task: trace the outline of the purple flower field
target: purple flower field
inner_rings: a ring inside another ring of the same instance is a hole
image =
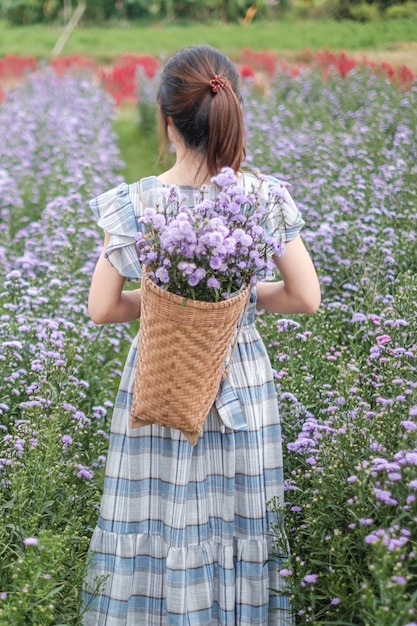
[[[0,110],[0,231],[1,235],[0,256],[1,290],[0,295],[0,363],[2,384],[0,402],[0,541],[2,560],[0,575],[0,624],[78,624],[80,585],[84,570],[84,556],[97,513],[115,384],[120,370],[119,353],[128,338],[126,326],[98,328],[87,317],[87,298],[90,278],[102,239],[87,206],[87,200],[102,189],[120,182],[116,173],[120,166],[112,124],[113,108],[104,93],[83,80],[68,76],[61,80],[51,73],[46,72],[34,76],[6,99]]]
[[[365,70],[356,70],[343,80],[336,75],[325,82],[313,72],[295,78],[278,75],[267,99],[248,98],[246,116],[249,144],[248,163],[286,179],[307,223],[303,234],[320,273],[324,303],[318,315],[288,320],[264,315],[258,319],[266,334],[277,381],[286,444],[286,503],[273,503],[285,518],[292,557],[282,567],[299,624],[331,624],[404,626],[417,623],[417,342],[416,331],[417,291],[416,221],[417,215],[417,84],[404,92]],[[277,524],[277,556],[287,540]]]
[[[313,70],[294,77],[277,73],[266,96],[246,84],[245,113],[248,140],[247,167],[278,176],[287,183],[307,222],[303,234],[320,274],[324,302],[319,314],[282,318],[259,313],[258,322],[267,343],[276,378],[285,439],[286,503],[270,502],[277,512],[277,564],[291,594],[297,624],[368,626],[415,626],[417,620],[417,377],[416,347],[417,85],[403,90],[364,69],[353,70],[345,79],[335,75],[325,80]],[[89,283],[101,240],[86,203],[90,197],[118,183],[119,157],[112,125],[114,111],[105,93],[82,77],[58,78],[47,71],[35,75],[7,97],[0,109],[0,365],[3,384],[0,399],[0,624],[80,624],[80,585],[85,571],[85,554],[97,514],[113,398],[130,329],[125,324],[98,328],[89,321],[86,308]],[[289,541],[292,557],[284,563],[278,557]]]

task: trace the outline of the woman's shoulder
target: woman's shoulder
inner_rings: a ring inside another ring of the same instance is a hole
[[[288,186],[288,183],[284,182],[280,178],[273,174],[266,174],[261,171],[257,170],[253,170],[249,171],[242,171],[241,175],[244,186],[253,185],[262,186],[266,188],[272,185]]]
[[[161,183],[156,175],[152,175],[150,176],[144,177],[139,180],[131,185],[129,186],[137,188],[135,190],[143,190],[145,191],[151,189],[157,189],[161,187]]]
[[[91,208],[97,219],[102,215],[113,209],[121,210],[128,213],[131,212],[136,215],[140,215],[142,200],[144,196],[148,202],[156,199],[160,191],[161,186],[156,176],[149,176],[131,183],[121,182],[116,186],[100,194],[89,202]],[[150,194],[155,197],[150,198]]]
[[[284,181],[278,175],[274,174],[268,174],[261,171],[257,169],[253,169],[255,170],[242,171],[242,177],[244,180],[253,182],[258,181],[258,183],[264,183],[279,184],[287,187],[289,183]]]
[[[277,189],[282,191],[280,192],[285,193],[284,190],[287,191],[288,183],[282,181],[274,175],[269,174],[265,174],[257,170],[253,171],[248,171],[242,172],[242,183],[246,191],[252,191],[256,190],[260,196],[266,200],[277,193]]]
[[[114,198],[131,195],[135,195],[141,189],[145,190],[153,188],[158,188],[162,186],[156,176],[147,176],[131,183],[124,181],[97,196],[90,202],[101,201],[108,201]]]

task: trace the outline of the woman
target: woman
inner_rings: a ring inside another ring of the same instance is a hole
[[[226,386],[222,387],[208,416],[197,444],[193,447],[179,431],[154,425],[132,430],[129,421],[138,339],[133,341],[121,381],[113,417],[103,499],[98,523],[91,542],[92,560],[86,585],[85,626],[176,625],[220,625],[253,626],[260,623],[281,626],[293,623],[286,594],[277,593],[281,587],[276,562],[268,558],[273,550],[272,515],[266,503],[273,497],[283,498],[282,454],[276,392],[270,363],[254,322],[255,306],[276,313],[313,313],[320,305],[320,289],[315,269],[298,233],[304,223],[290,195],[285,191],[284,213],[286,238],[285,255],[273,258],[282,280],[260,283],[252,290],[251,301],[234,355]],[[240,171],[245,152],[243,122],[237,72],[231,61],[220,52],[207,46],[195,46],[178,51],[168,62],[162,74],[158,100],[166,141],[174,145],[177,157],[173,168],[132,185],[123,184],[91,201],[92,208],[105,234],[103,250],[93,275],[89,299],[89,313],[96,324],[126,322],[140,317],[141,290],[123,291],[125,279],[140,279],[141,271],[134,245],[139,219],[145,206],[163,206],[168,187],[178,185],[192,206],[196,189],[205,186],[207,197],[215,198],[218,188],[209,181],[226,165],[234,169],[243,187],[250,190],[257,178]],[[274,180],[267,177],[264,186],[266,195]],[[93,591],[98,579],[103,582],[97,595]]]

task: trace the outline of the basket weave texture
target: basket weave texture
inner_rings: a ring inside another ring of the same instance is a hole
[[[217,394],[225,368],[225,361],[239,321],[249,297],[250,285],[232,297],[218,302],[205,302],[187,299],[164,290],[155,285],[144,270],[142,282],[141,317],[137,365],[136,367],[130,425],[135,428],[151,424],[155,424],[180,430],[192,445],[196,445],[204,422]]]

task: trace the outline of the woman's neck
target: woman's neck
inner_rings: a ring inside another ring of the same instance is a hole
[[[173,167],[157,176],[161,183],[166,184],[190,186],[194,186],[199,187],[205,184],[209,184],[211,177],[208,171],[205,161],[202,162],[200,153],[190,150],[182,149],[177,146],[176,155],[176,161]]]

